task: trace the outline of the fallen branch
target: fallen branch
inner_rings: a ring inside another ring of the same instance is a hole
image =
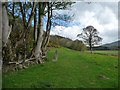
[[[8,64],[19,64],[19,62],[8,62]]]
[[[36,59],[34,58],[29,58],[31,59],[26,59],[25,62],[30,61],[32,61]]]
[[[35,58],[29,58],[31,59],[26,59],[24,62],[24,60],[17,62],[8,62],[8,64],[22,64],[22,63],[30,61],[35,60]]]

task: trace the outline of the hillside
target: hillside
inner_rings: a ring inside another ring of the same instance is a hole
[[[53,47],[55,44],[55,47],[58,46],[56,47],[60,46],[65,47],[76,50],[81,51],[88,49],[90,48],[86,46],[82,41],[78,40],[74,40],[74,41],[68,38],[63,37],[56,35],[51,35],[50,38],[50,43],[54,44]],[[120,43],[120,39],[119,41],[114,42],[102,45],[101,46],[93,47],[93,50],[118,50],[120,47],[119,48]]]
[[[116,42],[109,43],[96,47],[92,48],[95,50],[119,50],[120,48],[119,44],[120,46],[120,40],[118,41],[114,41]]]
[[[102,46],[107,47],[114,47],[114,46],[118,47],[120,44],[120,40],[115,42],[114,42],[102,45]]]
[[[61,47],[59,46],[64,47],[71,49],[78,50],[78,51],[82,51],[86,50],[86,46],[85,45],[82,41],[78,40],[74,40],[74,41],[68,38],[63,37],[56,35],[51,35],[50,37],[50,41],[49,46],[56,47]]]

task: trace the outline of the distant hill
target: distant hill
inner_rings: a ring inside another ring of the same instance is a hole
[[[63,37],[56,35],[50,35],[50,41],[48,46],[51,47],[60,47],[60,46],[72,49],[80,51],[83,51],[87,49],[85,45],[82,41],[78,40],[74,40],[74,41],[68,38]]]
[[[94,47],[94,50],[116,50],[120,49],[120,40],[110,43],[99,46],[98,47]]]
[[[117,48],[120,44],[120,40],[115,42],[114,42],[102,45],[102,46],[107,47],[111,47],[116,46]]]
[[[85,46],[85,45],[82,41],[78,40],[74,40],[74,41],[68,38],[62,37],[63,36],[54,35],[50,35],[50,42],[48,46],[51,47],[61,47],[59,46],[65,47],[76,50],[83,51],[87,49],[89,50],[89,47]],[[100,46],[94,47],[93,46],[93,50],[116,50],[120,49],[120,40],[110,43],[105,44]]]

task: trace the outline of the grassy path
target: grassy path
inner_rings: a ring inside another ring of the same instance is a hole
[[[111,88],[118,87],[118,70],[117,66],[118,62],[118,57],[101,55],[85,53],[86,52],[81,52],[68,49],[64,48],[59,48],[58,51],[59,55],[58,60],[57,62],[52,62],[52,57],[54,53],[55,49],[51,49],[48,54],[48,61],[43,65],[35,65],[28,68],[29,69],[22,70],[15,72],[10,72],[3,75],[3,87],[8,87],[8,88],[12,87],[17,88],[21,87],[26,88],[52,88],[77,88]]]

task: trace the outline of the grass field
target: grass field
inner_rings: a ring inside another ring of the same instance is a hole
[[[110,50],[106,51],[100,50],[102,51],[94,51],[95,54],[98,54],[111,56],[118,56],[118,51],[112,51]]]
[[[14,72],[11,72],[3,74],[3,88],[45,88],[117,88],[118,86],[118,57],[114,56],[108,56],[96,54],[92,54],[84,52],[81,52],[64,48],[59,48],[58,51],[59,56],[57,62],[53,62],[52,60],[55,49],[51,49],[48,54],[48,60],[50,60],[43,64],[45,65],[36,65],[29,67],[29,68]]]

